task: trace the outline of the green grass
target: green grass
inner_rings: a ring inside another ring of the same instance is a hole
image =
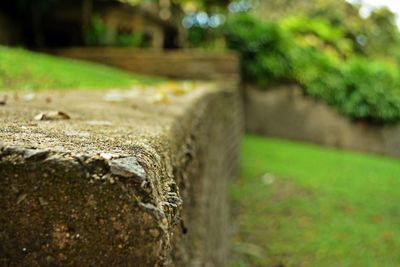
[[[233,242],[235,255],[232,266],[338,266],[342,267],[349,266],[400,266],[400,160],[377,156],[334,150],[311,145],[246,135],[243,142],[243,150],[240,176],[231,187],[231,196],[233,200],[238,229]]]
[[[25,50],[0,46],[0,90],[7,90],[24,89],[28,90],[47,89],[73,89],[122,88],[127,88],[137,84],[152,84],[160,81],[163,79],[152,77],[138,75],[101,65],[75,60],[62,58],[39,53],[36,53]]]

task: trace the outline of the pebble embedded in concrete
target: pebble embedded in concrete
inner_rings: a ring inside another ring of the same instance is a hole
[[[142,166],[140,164],[135,157],[124,157],[126,158],[122,158],[111,160],[109,163],[111,173],[115,175],[127,178],[131,178],[134,177],[139,178],[143,181],[146,177],[146,173]]]

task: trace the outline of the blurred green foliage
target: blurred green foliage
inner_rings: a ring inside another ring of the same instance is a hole
[[[100,17],[95,16],[91,19],[89,27],[86,30],[84,35],[86,44],[92,46],[108,46],[131,47],[145,47],[146,45],[144,34],[140,32],[124,33],[119,33],[113,34],[112,38],[109,37],[109,33],[110,31]]]
[[[253,0],[258,2],[258,6],[253,12],[253,14],[263,20],[279,22],[289,17],[298,16],[312,20],[318,20],[323,19],[331,26],[340,27],[345,37],[351,40],[353,44],[354,50],[358,53],[369,56],[376,56],[390,58],[398,48],[398,38],[399,36],[397,27],[395,23],[395,14],[386,7],[377,8],[372,10],[368,17],[361,4],[352,4],[343,0],[270,0],[266,1],[258,0]],[[361,12],[365,16],[360,16]],[[305,27],[309,27],[306,23]]]
[[[338,109],[342,113],[356,120],[365,120],[377,123],[387,123],[400,121],[400,76],[396,60],[389,61],[376,55],[368,56],[363,52],[358,51],[354,42],[346,33],[345,27],[333,24],[325,18],[290,17],[279,21],[262,21],[253,16],[246,14],[238,14],[229,19],[225,28],[225,34],[229,48],[236,50],[241,54],[243,75],[245,80],[265,85],[278,82],[294,82],[299,84],[303,87],[306,94],[322,100]]]
[[[291,71],[289,54],[287,52],[289,49],[287,40],[288,36],[285,36],[285,32],[275,23],[269,22],[261,22],[251,16],[242,14],[230,18],[225,27],[225,34],[228,47],[240,52],[242,70],[245,80],[256,81],[262,84],[266,84],[273,81],[280,81],[291,77],[287,76]]]
[[[225,40],[223,36],[223,28],[222,26],[215,28],[209,28],[203,27],[196,25],[187,30],[187,41],[188,47],[192,48],[196,48],[212,50],[224,50],[225,46]]]
[[[99,17],[95,16],[91,19],[89,27],[86,29],[85,36],[84,34],[86,44],[89,45],[95,46],[96,45],[105,45],[106,43],[106,38],[107,30],[106,26],[103,21]]]

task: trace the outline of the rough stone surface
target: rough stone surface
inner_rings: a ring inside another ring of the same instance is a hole
[[[343,116],[327,105],[311,98],[303,95],[302,90],[298,86],[283,85],[265,90],[261,90],[251,86],[247,86],[245,90],[245,99],[246,129],[250,132],[272,136],[310,142],[335,147],[359,151],[375,153],[398,157],[400,157],[400,125],[386,126],[380,126],[359,122],[355,122]]]
[[[111,161],[110,160],[109,166],[110,164],[110,172],[114,175],[129,178],[135,178],[140,181],[145,181],[146,177],[146,175],[145,171],[141,165],[140,165],[135,157],[127,157],[123,158],[115,159]]]
[[[228,213],[226,190],[227,181],[233,175],[236,164],[241,126],[239,97],[233,89],[208,89],[199,87],[184,95],[170,97],[168,103],[155,103],[150,100],[151,91],[125,92],[118,102],[104,100],[105,92],[74,91],[70,92],[38,92],[32,101],[25,101],[22,95],[10,94],[8,104],[0,107],[0,266],[226,266]],[[69,115],[71,120],[34,121],[36,113],[59,110]]]

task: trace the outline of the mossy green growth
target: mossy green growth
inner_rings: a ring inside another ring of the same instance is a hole
[[[400,213],[399,205],[400,197],[400,161],[397,159],[324,148],[318,146],[254,136],[246,136],[243,141],[241,176],[232,184],[230,191],[238,217],[239,231],[235,238],[234,247],[237,256],[233,266],[363,266],[367,267],[382,266],[400,266],[400,229],[398,225]]]
[[[137,84],[150,85],[163,81],[164,78],[139,75],[123,71],[107,66],[75,60],[62,58],[40,53],[33,52],[18,48],[12,48],[0,46],[0,90],[27,90],[50,89],[90,89],[113,88],[127,88]]]

